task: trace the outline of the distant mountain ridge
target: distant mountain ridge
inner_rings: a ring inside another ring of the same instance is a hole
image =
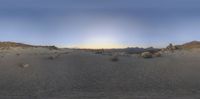
[[[55,49],[59,49],[55,46],[39,46],[26,44],[22,43],[12,42],[0,42],[0,48],[5,47],[41,47]],[[109,50],[113,50],[117,51],[126,50],[126,52],[130,53],[134,52],[138,52],[139,53],[145,51],[157,51],[161,49],[153,48],[154,47],[145,48],[131,47],[127,47],[129,48],[121,49],[111,49]],[[200,41],[190,41],[192,42],[185,43],[181,45],[177,45],[175,46],[179,48],[177,49],[187,49],[200,48]]]
[[[151,47],[147,48],[142,48],[134,47],[132,48],[126,48],[123,50],[127,53],[131,53],[129,54],[136,53],[140,53],[145,52],[145,51],[154,53],[155,52],[159,51],[161,49]]]
[[[34,45],[31,45],[22,43],[10,42],[0,42],[0,48],[4,48],[15,47],[30,48],[31,47],[38,47],[47,48],[51,50],[56,50],[59,49],[55,46],[40,46],[36,45],[38,46]]]
[[[187,49],[200,48],[200,41],[192,41],[178,46],[179,48],[183,49]]]
[[[9,42],[0,42],[0,47],[35,47],[33,45],[23,44],[23,43]]]

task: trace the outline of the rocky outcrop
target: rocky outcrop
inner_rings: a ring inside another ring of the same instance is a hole
[[[165,48],[170,51],[177,50],[178,48],[179,47],[175,46],[171,43]]]
[[[161,52],[174,52],[174,51],[179,49],[180,48],[176,45],[174,45],[171,43],[165,48],[161,49]]]
[[[152,58],[153,56],[153,54],[149,52],[143,52],[141,55],[141,57],[146,58]]]
[[[152,55],[155,57],[161,57],[162,56],[160,52],[157,52]]]

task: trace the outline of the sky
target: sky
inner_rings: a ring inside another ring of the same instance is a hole
[[[200,40],[200,0],[0,0],[0,41],[10,41],[38,45],[55,45],[59,47],[88,48],[106,48],[137,47],[148,47],[152,46],[157,47],[166,47],[169,43],[180,44],[195,40]]]

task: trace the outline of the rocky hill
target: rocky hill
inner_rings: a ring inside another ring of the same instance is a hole
[[[4,48],[17,47],[27,48],[34,47],[38,47],[47,48],[51,50],[55,50],[59,49],[55,46],[45,46],[31,45],[22,43],[10,42],[0,42],[0,48]]]
[[[34,47],[31,45],[21,43],[11,42],[0,42],[0,47]]]
[[[181,45],[178,45],[178,48],[183,49],[189,49],[200,48],[200,41],[191,41],[193,42],[189,42]]]

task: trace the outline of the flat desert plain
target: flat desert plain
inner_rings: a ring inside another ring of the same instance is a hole
[[[96,54],[93,52],[82,50],[66,49],[50,50],[46,48],[19,48],[2,49],[0,51],[0,99],[200,99],[200,49],[186,50],[178,50],[178,51],[162,53],[162,56],[148,59],[143,58],[136,54],[128,55],[118,55],[116,61],[112,61],[112,55]]]

